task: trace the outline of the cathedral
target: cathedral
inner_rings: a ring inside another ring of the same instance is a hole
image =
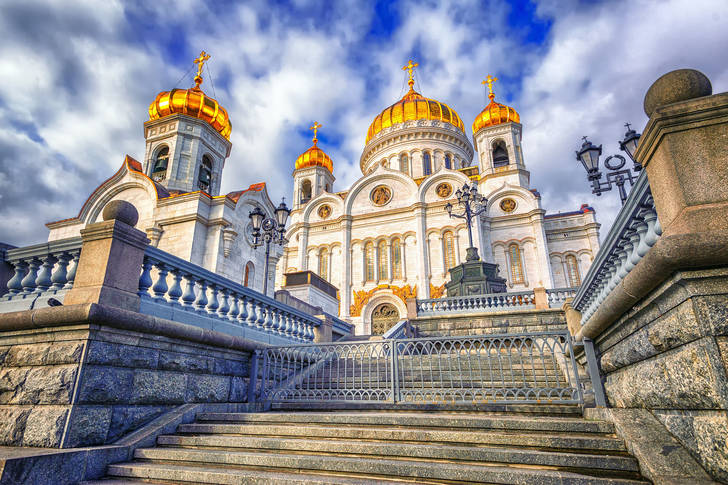
[[[487,198],[487,210],[474,222],[474,242],[486,262],[497,263],[510,292],[578,286],[599,248],[599,228],[593,209],[586,205],[570,213],[546,214],[538,191],[530,186],[530,176],[523,157],[521,119],[515,108],[496,102],[491,75],[483,83],[488,86],[490,102],[472,123],[472,144],[458,113],[445,103],[425,97],[414,90],[414,67],[412,61],[402,68],[409,72],[409,92],[376,116],[369,126],[359,164],[362,175],[347,191],[334,191],[334,163],[318,144],[317,132],[321,125],[314,122],[313,145],[296,159],[293,174],[294,183],[293,206],[286,235],[289,241],[278,264],[279,282],[285,274],[312,270],[339,290],[339,316],[356,324],[356,334],[379,334],[405,315],[407,298],[443,298],[449,269],[465,261],[469,235],[464,221],[450,218],[445,205],[455,202],[456,191],[466,184],[476,184],[480,194]]]
[[[210,57],[203,51],[195,61],[198,67],[194,88],[160,92],[149,106],[149,120],[144,123],[146,146],[143,163],[127,156],[118,171],[103,183],[89,196],[76,217],[46,224],[50,230],[49,241],[81,235],[80,230],[88,224],[102,220],[102,210],[108,202],[119,199],[131,202],[139,212],[138,228],[146,232],[151,244],[169,253],[262,292],[265,260],[264,250],[255,250],[249,216],[250,211],[257,207],[273,219],[275,207],[267,193],[265,183],[257,183],[227,194],[220,194],[223,168],[233,146],[229,140],[232,126],[226,110],[214,99],[206,95],[201,89],[203,64]],[[268,295],[273,296],[275,265],[281,253],[280,246],[272,245],[269,266]]]

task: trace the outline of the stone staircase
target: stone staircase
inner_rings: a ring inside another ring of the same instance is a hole
[[[580,406],[542,404],[492,405],[353,403],[280,403],[267,413],[201,413],[194,423],[179,425],[176,434],[159,436],[155,448],[137,449],[132,462],[109,465],[106,479],[91,483],[106,485],[116,483],[309,484],[495,483],[504,484],[629,484],[648,483],[641,478],[637,461],[630,456],[609,422],[583,420]]]

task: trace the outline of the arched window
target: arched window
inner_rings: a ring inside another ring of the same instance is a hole
[[[508,154],[505,145],[504,141],[498,140],[494,145],[492,154],[493,156],[493,166],[498,167],[507,166],[509,163]]]
[[[393,279],[402,279],[402,250],[401,243],[399,239],[395,239],[392,243],[391,249],[392,253],[391,257],[392,259]]]
[[[368,242],[365,246],[364,250],[365,262],[365,277],[366,281],[374,281],[375,277],[374,266],[374,246],[372,242]]]
[[[429,175],[432,173],[431,156],[429,152],[424,152],[423,157],[423,174],[425,175]]]
[[[406,174],[410,173],[409,172],[409,162],[408,157],[406,154],[402,154],[401,156],[400,154],[400,171]]]
[[[302,182],[301,187],[301,204],[305,204],[311,199],[312,195],[312,185],[310,180],[307,179]]]
[[[246,265],[244,269],[243,286],[247,287],[253,283],[254,279],[254,267],[253,263],[249,261]]]
[[[166,173],[168,164],[169,156],[169,149],[167,146],[163,146],[157,153],[155,158],[153,167],[152,172],[152,179],[159,182],[166,178]]]
[[[212,172],[212,161],[209,156],[205,155],[202,159],[199,172],[198,181],[198,186],[201,190],[205,191],[209,191],[211,182]]]
[[[450,169],[452,168],[451,157],[449,154],[446,154],[444,160],[444,162],[445,168]]]
[[[378,264],[379,280],[383,280],[388,279],[389,270],[388,265],[389,260],[387,250],[387,245],[385,240],[379,242],[378,247]]]
[[[443,235],[443,242],[444,258],[445,270],[448,270],[456,265],[455,253],[454,236],[452,231],[446,231]]]
[[[578,265],[576,257],[573,255],[568,255],[565,259],[566,267],[567,267],[569,283],[571,287],[580,286],[580,277]]]
[[[329,259],[328,252],[324,247],[319,251],[318,258],[318,275],[322,278],[328,280]]]
[[[522,261],[521,256],[521,250],[517,244],[511,244],[509,247],[510,264],[511,278],[511,284],[523,284],[525,280],[524,277]]]

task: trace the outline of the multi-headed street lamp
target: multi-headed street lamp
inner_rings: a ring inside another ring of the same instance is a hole
[[[280,205],[275,209],[275,220],[266,216],[264,212],[258,207],[249,213],[252,224],[253,232],[253,247],[257,248],[265,244],[266,248],[265,256],[264,279],[263,294],[267,294],[270,247],[271,243],[282,245],[286,242],[284,235],[286,222],[290,212],[283,200]]]
[[[473,242],[472,229],[472,219],[485,211],[487,206],[487,199],[478,193],[477,186],[474,182],[472,185],[465,184],[462,189],[458,189],[455,193],[458,201],[458,205],[463,208],[463,214],[457,214],[453,213],[453,205],[448,203],[445,208],[451,218],[453,217],[465,220],[468,230],[470,247],[466,249],[466,261],[475,261],[479,260],[478,251]]]
[[[604,164],[608,171],[605,183],[601,181],[602,174],[599,169],[599,158],[602,153],[602,145],[596,146],[589,142],[585,136],[580,150],[576,152],[576,159],[581,162],[587,172],[587,177],[593,187],[593,193],[599,196],[604,192],[611,190],[614,184],[618,187],[622,205],[628,197],[624,186],[627,181],[633,186],[637,178],[631,171],[638,172],[642,170],[642,166],[633,157],[641,134],[636,133],[627,122],[625,125],[628,129],[623,140],[619,142],[620,149],[627,154],[634,164],[631,170],[623,168],[627,160],[621,155],[612,155],[605,159]],[[610,163],[613,158],[618,161]]]

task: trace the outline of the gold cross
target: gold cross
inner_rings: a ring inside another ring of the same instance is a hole
[[[489,98],[493,99],[494,95],[492,85],[494,82],[498,80],[498,78],[497,77],[493,77],[490,75],[486,76],[488,77],[480,84],[486,85],[487,84],[489,92]]]
[[[412,63],[414,62],[410,59],[407,65],[403,66],[401,70],[408,70],[409,72],[409,79],[408,83],[411,88],[414,84],[413,75],[413,69],[419,65],[418,63]]]
[[[309,128],[314,131],[314,135],[313,140],[314,145],[316,145],[317,141],[317,130],[323,126],[319,123],[315,121],[311,127]]]
[[[201,77],[203,66],[206,61],[210,59],[210,55],[208,55],[204,50],[200,52],[200,56],[194,60],[194,64],[198,64],[198,68],[197,77]]]

